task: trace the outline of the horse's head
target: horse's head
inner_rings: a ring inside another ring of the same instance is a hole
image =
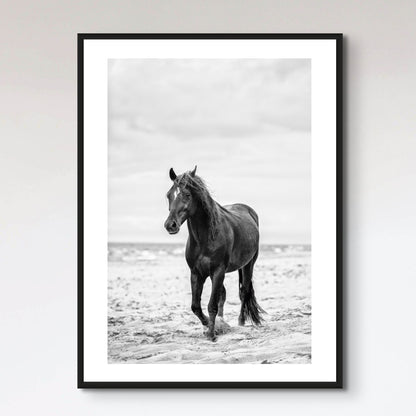
[[[169,234],[174,234],[178,233],[182,224],[192,215],[193,215],[196,209],[191,190],[188,182],[186,179],[190,177],[194,179],[196,171],[196,165],[193,171],[177,176],[172,167],[169,172],[170,178],[174,183],[167,193],[167,197],[169,202],[169,214],[164,224],[165,227]]]

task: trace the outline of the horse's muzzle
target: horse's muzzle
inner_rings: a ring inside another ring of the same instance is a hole
[[[180,228],[180,224],[176,221],[172,219],[167,219],[164,225],[169,234],[176,234],[179,232]]]

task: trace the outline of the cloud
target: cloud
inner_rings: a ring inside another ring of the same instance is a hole
[[[270,124],[293,129],[310,130],[310,60],[304,60],[118,60],[112,63],[109,73],[110,101],[110,113],[112,117],[121,117],[129,120],[137,128],[154,129],[183,138],[211,135],[220,131],[226,137],[243,135],[261,130],[265,125]]]
[[[154,241],[170,240],[161,226],[167,214],[164,196],[170,184],[167,174],[169,167],[174,166],[178,172],[188,170],[198,163],[200,175],[210,184],[220,203],[246,202],[251,204],[259,211],[266,241],[293,242],[310,242],[310,60],[111,60],[109,64],[109,232],[111,240]]]

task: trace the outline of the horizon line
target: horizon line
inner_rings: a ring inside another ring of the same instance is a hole
[[[186,244],[186,242],[178,242],[156,241],[107,241],[107,244],[177,244],[179,245]],[[291,243],[285,242],[287,243],[277,242],[267,242],[263,243],[261,242],[258,244],[263,245],[297,245],[310,246],[313,244],[309,243],[301,243],[297,242],[295,243]]]

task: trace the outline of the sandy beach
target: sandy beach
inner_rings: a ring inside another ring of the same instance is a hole
[[[225,329],[225,333],[219,336],[215,343],[205,339],[202,326],[190,309],[191,297],[189,270],[186,264],[183,245],[143,244],[109,244],[108,270],[108,363],[173,363],[255,363],[268,364],[311,363],[311,295],[310,272],[311,254],[309,246],[262,246],[254,272],[254,285],[258,302],[267,312],[263,326],[255,327],[249,323],[244,327],[238,327],[238,316],[240,308],[237,273],[227,274],[225,280],[227,299],[224,310],[225,325],[219,322]],[[207,279],[202,297],[202,308],[206,310],[211,288],[210,279]]]

